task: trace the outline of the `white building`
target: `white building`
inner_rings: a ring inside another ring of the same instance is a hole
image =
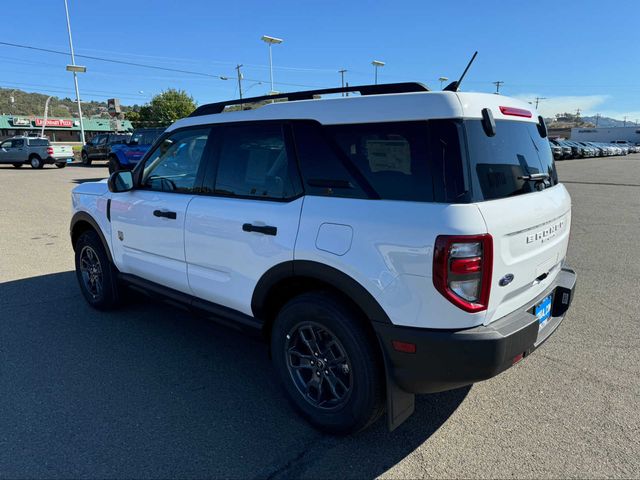
[[[640,126],[628,126],[626,127],[593,127],[595,128],[582,127],[572,128],[570,139],[576,141],[610,142],[618,140],[625,140],[632,143],[640,143]]]

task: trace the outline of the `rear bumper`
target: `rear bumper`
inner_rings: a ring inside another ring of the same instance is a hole
[[[404,391],[412,393],[428,393],[449,390],[491,378],[512,366],[518,359],[519,355],[527,356],[548,339],[561,323],[572,301],[576,282],[576,273],[568,268],[563,268],[552,285],[527,306],[485,326],[480,326],[463,330],[436,330],[396,326],[387,324],[374,324],[375,328],[384,350],[387,372]],[[533,306],[549,294],[553,294],[551,319],[540,330],[537,318],[533,313]],[[394,340],[416,344],[416,353],[397,352],[391,345]]]
[[[73,161],[73,155],[69,156],[61,157],[60,158],[56,157],[49,157],[44,160],[44,163],[49,164],[63,163],[67,163],[67,159],[72,159]]]

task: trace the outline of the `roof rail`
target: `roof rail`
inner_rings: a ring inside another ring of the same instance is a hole
[[[421,92],[425,92],[430,90],[424,84],[416,82],[405,82],[401,83],[366,85],[342,87],[294,92],[239,99],[221,102],[202,105],[189,115],[191,117],[220,113],[224,111],[225,107],[230,106],[254,103],[271,100],[284,99],[291,101],[308,100],[312,99],[317,95],[335,94],[353,92],[358,92],[362,95],[374,95],[400,93]]]

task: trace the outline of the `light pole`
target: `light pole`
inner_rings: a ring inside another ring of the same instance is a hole
[[[270,78],[271,90],[270,94],[275,94],[274,88],[273,75],[272,52],[272,45],[277,44],[281,44],[283,41],[283,39],[278,38],[265,35],[261,36],[261,40],[268,44],[269,48],[269,56],[270,74]]]
[[[81,141],[84,145],[85,141],[85,137],[80,97],[77,76],[77,70],[67,68],[73,72],[74,81],[78,110],[81,133]],[[72,40],[72,38],[67,0],[64,0],[69,41],[71,58],[72,63],[71,66],[75,68],[75,58]]]
[[[53,96],[48,96],[45,103],[44,113],[44,117],[42,125],[41,133],[41,137],[44,137],[44,132],[48,117],[48,111],[49,103],[52,97]]]
[[[378,68],[380,67],[384,67],[386,62],[375,60],[371,62],[374,67],[374,81],[376,85],[378,82]]]
[[[347,71],[346,69],[342,69],[337,72],[341,74],[341,88],[344,89],[345,85],[344,78],[344,76]],[[343,97],[345,96],[345,92],[343,90],[342,95]]]
[[[442,90],[444,82],[448,81],[450,79],[447,77],[442,76],[437,80],[439,80],[441,89]]]
[[[541,101],[542,100],[548,99],[545,97],[535,97],[535,108],[537,111],[540,100]]]

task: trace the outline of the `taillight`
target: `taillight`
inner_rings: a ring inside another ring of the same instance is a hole
[[[524,109],[517,108],[513,107],[502,106],[498,107],[503,115],[508,115],[528,118],[532,118],[532,112],[528,110]]]
[[[53,147],[48,147],[47,150],[47,154],[50,156],[52,156],[54,152],[54,151]]]
[[[433,280],[435,288],[452,303],[467,312],[479,312],[487,309],[490,294],[493,259],[493,243],[491,235],[487,234],[477,235],[461,236],[441,235],[436,238],[433,265]]]

